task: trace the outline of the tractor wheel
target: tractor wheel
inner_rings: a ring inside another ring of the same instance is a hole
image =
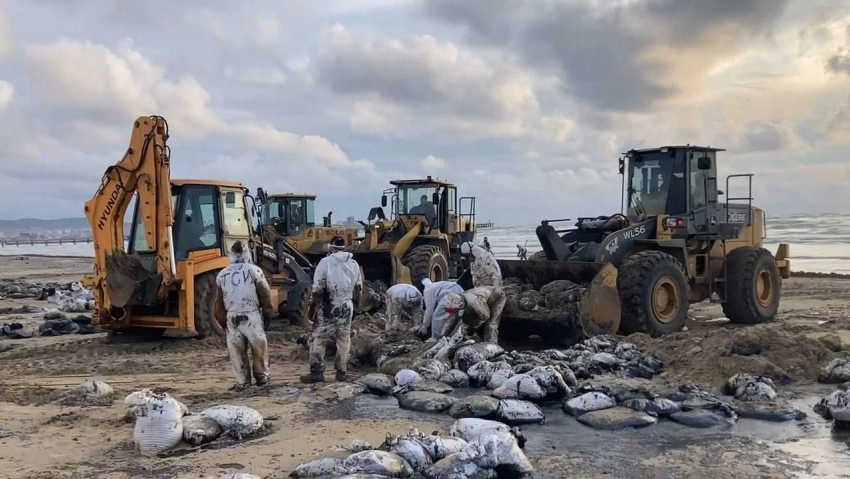
[[[423,279],[428,278],[433,282],[448,280],[448,263],[442,250],[438,246],[423,245],[412,249],[403,259],[403,263],[410,269],[411,279],[414,285],[421,291],[424,287],[422,284]]]
[[[195,328],[198,334],[198,338],[215,337],[224,337],[226,334],[226,329],[216,321],[214,312],[217,292],[216,281],[218,270],[205,273],[195,278],[194,285],[194,306]]]
[[[755,324],[767,322],[774,318],[779,305],[781,290],[781,283],[780,274],[773,255],[766,249],[754,247],[742,247],[731,251],[727,256],[724,267],[727,284],[727,291],[723,309],[724,313],[733,323],[744,324]]]
[[[626,334],[637,332],[643,332],[655,337],[680,331],[686,322],[689,305],[689,285],[686,274],[680,262],[670,255],[659,251],[644,251],[629,257],[620,268],[617,282],[622,314],[620,330]]]
[[[312,331],[312,318],[309,317],[309,312],[311,296],[311,291],[309,288],[305,288],[301,293],[299,310],[287,314],[291,326],[299,326],[305,329],[306,333]]]

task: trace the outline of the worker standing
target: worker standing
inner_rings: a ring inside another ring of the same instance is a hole
[[[270,380],[268,344],[263,325],[263,312],[268,317],[276,317],[277,313],[272,305],[270,287],[261,269],[251,263],[250,251],[240,240],[232,245],[230,253],[230,264],[219,273],[216,280],[217,288],[215,316],[219,324],[227,324],[227,344],[236,384],[232,389],[241,390],[251,385],[251,371],[258,387],[268,385]],[[249,347],[252,366],[249,370]]]
[[[468,256],[472,255],[471,268],[472,277],[474,287],[491,286],[501,286],[502,282],[502,276],[500,268],[494,255],[482,246],[469,242],[461,244],[461,253]]]
[[[441,332],[441,336],[450,337],[456,334],[464,334],[464,326],[468,327],[472,332],[477,333],[484,342],[498,343],[499,326],[502,312],[507,298],[503,290],[499,287],[477,287],[459,294],[455,293],[450,293],[445,296],[443,302],[447,315],[447,320]]]
[[[424,288],[423,296],[425,304],[425,313],[419,331],[420,337],[426,337],[430,334],[429,341],[435,342],[439,340],[447,317],[443,301],[445,296],[449,293],[463,293],[463,288],[455,282],[446,281],[432,282],[427,278],[422,280]]]
[[[422,322],[424,313],[422,293],[414,286],[409,284],[396,284],[387,290],[387,303],[385,332],[398,331],[398,330],[413,331],[419,328]]]
[[[337,245],[330,245],[331,251],[336,251],[320,261],[315,270],[311,301],[315,307],[316,317],[311,338],[309,356],[310,372],[300,377],[301,381],[305,383],[325,382],[324,373],[325,365],[324,358],[328,343],[335,343],[336,349],[335,367],[337,381],[345,381],[350,349],[350,333],[355,301],[359,301],[361,288],[360,268],[350,252],[341,251],[342,247]]]

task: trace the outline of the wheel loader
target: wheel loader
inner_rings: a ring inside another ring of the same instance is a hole
[[[139,117],[134,124],[128,150],[117,164],[107,168],[97,192],[85,205],[85,214],[92,228],[95,256],[94,274],[85,278],[85,284],[92,290],[96,304],[93,323],[110,332],[132,328],[154,328],[176,337],[225,335],[225,329],[213,318],[217,290],[215,282],[218,272],[229,264],[228,250],[235,241],[258,244],[252,236],[248,190],[240,183],[212,180],[172,180],[170,176],[170,155],[168,125],[163,117]],[[272,300],[283,314],[304,311],[303,300],[309,298],[311,282],[298,257],[281,252],[274,269],[263,268],[272,289]],[[124,215],[135,200],[128,245],[124,243]]]
[[[422,280],[428,278],[434,282],[459,277],[467,267],[460,251],[460,244],[475,239],[475,197],[457,197],[457,186],[449,182],[429,176],[427,178],[391,181],[392,188],[385,190],[381,200],[381,207],[372,208],[369,214],[363,241],[352,250],[358,263],[363,267],[366,279],[382,281],[389,286],[399,283],[409,283],[423,289]],[[389,219],[383,210],[389,205],[391,209]]]
[[[628,151],[620,160],[619,171],[623,178],[623,212],[611,216],[579,218],[574,228],[557,230],[553,225],[567,220],[543,221],[535,231],[543,250],[528,260],[499,260],[504,277],[518,277],[538,287],[553,279],[567,279],[582,283],[603,284],[600,296],[589,295],[582,324],[606,332],[640,332],[658,336],[680,331],[684,326],[690,304],[708,299],[722,303],[724,313],[733,323],[754,324],[771,320],[778,310],[782,279],[791,276],[788,244],[779,245],[776,256],[761,246],[766,234],[765,212],[752,205],[753,174],[729,175],[725,182],[726,191],[735,186],[740,195],[719,199],[725,192],[718,189],[717,156],[723,149],[685,145]],[[517,327],[527,331],[535,328],[527,322]]]

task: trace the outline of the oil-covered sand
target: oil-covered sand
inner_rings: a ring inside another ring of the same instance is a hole
[[[306,370],[303,350],[295,342],[296,335],[282,326],[270,332],[273,387],[236,393],[227,391],[232,379],[223,340],[166,340],[158,338],[107,338],[105,334],[0,341],[0,461],[5,478],[56,478],[205,477],[225,473],[248,472],[263,477],[285,477],[301,461],[357,438],[380,444],[387,432],[401,433],[411,426],[427,432],[447,429],[452,418],[398,410],[396,399],[354,394],[350,385],[333,383],[304,387],[296,377]],[[777,424],[741,418],[733,428],[699,430],[664,421],[645,429],[610,432],[586,428],[554,406],[545,408],[546,423],[525,427],[526,451],[538,471],[535,477],[833,477],[850,473],[849,432],[837,430],[811,412],[811,406],[834,387],[817,384],[817,373],[832,358],[850,354],[850,281],[840,278],[795,278],[785,281],[781,311],[775,323],[757,326],[735,326],[723,321],[719,305],[692,305],[687,331],[665,338],[629,337],[643,349],[662,353],[668,361],[664,373],[651,381],[599,378],[590,382],[644,385],[659,389],[690,382],[716,392],[729,376],[743,371],[785,378],[778,386],[780,403],[808,412],[808,419]],[[271,426],[259,437],[241,442],[219,441],[196,450],[181,448],[161,457],[143,458],[133,450],[131,423],[124,422],[123,396],[143,387],[164,388],[194,411],[218,404],[242,404],[260,410]],[[0,257],[0,278],[69,282],[80,279],[91,267],[88,259],[36,257]],[[112,406],[62,406],[56,401],[64,390],[92,377],[102,378],[118,390],[118,398]],[[733,344],[750,341],[764,345],[765,353],[754,356],[732,355],[729,351]],[[15,321],[32,326],[40,323],[41,314],[0,315],[0,324]],[[49,305],[36,300],[0,300],[0,308]],[[834,352],[836,336],[843,339],[847,351]]]

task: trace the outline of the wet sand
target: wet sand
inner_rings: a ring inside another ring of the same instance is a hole
[[[388,432],[400,433],[412,426],[424,431],[445,430],[451,423],[450,417],[399,410],[394,399],[357,394],[349,384],[301,385],[296,376],[306,370],[305,353],[283,326],[270,331],[272,386],[236,393],[226,390],[233,383],[223,340],[172,340],[131,337],[109,339],[105,334],[0,341],[0,364],[0,460],[5,478],[56,478],[207,477],[223,473],[248,472],[263,477],[285,477],[300,462],[357,438],[380,444]],[[789,378],[779,388],[780,402],[809,413],[805,421],[778,424],[742,419],[731,429],[695,430],[665,421],[647,429],[609,432],[586,428],[554,406],[546,407],[546,424],[523,427],[528,443],[525,449],[538,471],[536,477],[832,477],[850,473],[849,433],[831,430],[831,425],[812,413],[811,407],[820,395],[835,389],[816,383],[816,370],[831,358],[843,355],[824,348],[820,336],[838,334],[850,349],[850,280],[829,278],[793,278],[785,282],[781,312],[774,323],[752,327],[737,326],[715,320],[723,315],[718,305],[693,305],[687,331],[665,339],[633,338],[642,348],[661,352],[669,361],[664,374],[650,381],[632,379],[627,382],[660,388],[691,381],[716,391],[729,375],[751,368],[778,366]],[[241,442],[219,441],[199,449],[180,448],[160,457],[142,458],[133,449],[131,423],[124,422],[123,396],[142,387],[163,387],[194,411],[218,404],[239,404],[257,408],[271,424],[263,436]],[[77,280],[91,268],[89,260],[76,258],[0,257],[0,277],[63,282]],[[118,390],[118,400],[111,406],[65,407],[54,402],[63,391],[91,377],[102,378]],[[734,339],[746,336],[764,341],[767,352],[755,359],[730,356],[724,349]],[[15,321],[37,326],[41,314],[0,316],[0,324]],[[0,309],[28,304],[46,308],[48,303],[32,300],[0,300]],[[626,381],[600,378],[593,383]]]

